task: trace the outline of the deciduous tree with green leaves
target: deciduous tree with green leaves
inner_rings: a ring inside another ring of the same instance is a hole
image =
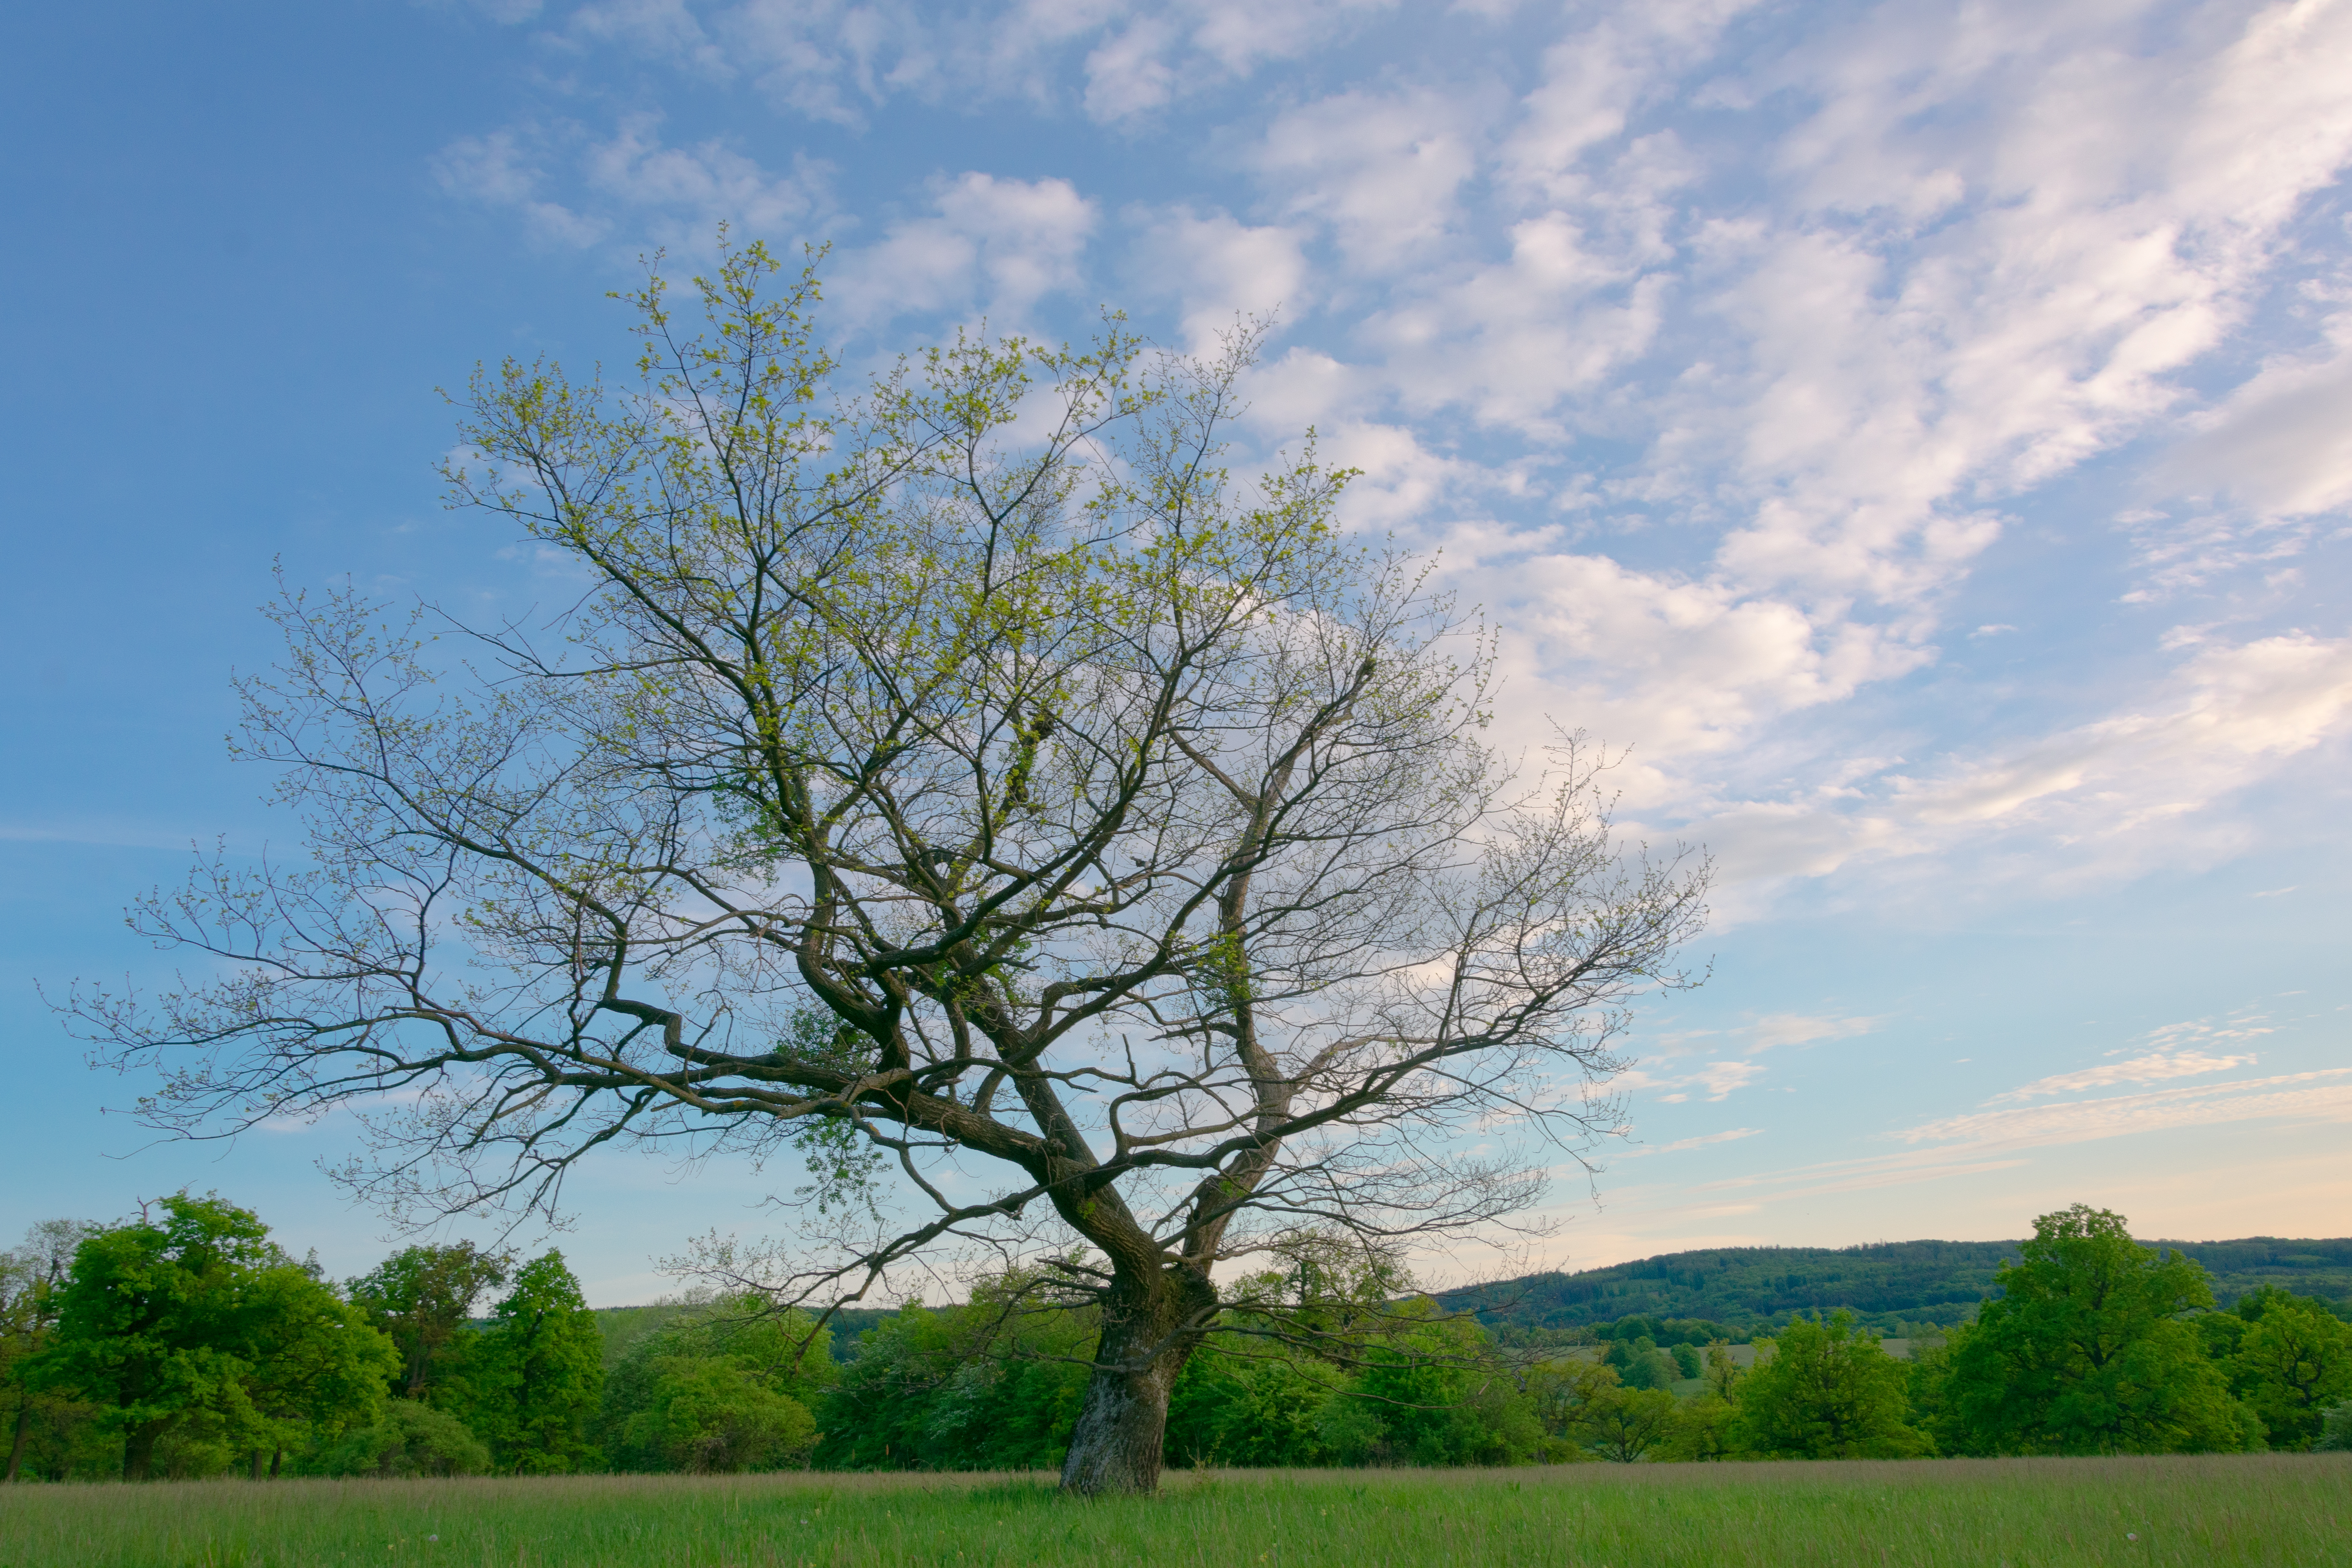
[[[483,1251],[467,1240],[452,1244],[411,1246],[394,1254],[369,1273],[350,1282],[347,1295],[399,1349],[402,1360],[398,1393],[411,1400],[428,1400],[456,1370],[453,1362],[468,1342],[462,1335],[482,1295],[504,1284],[510,1260],[503,1255]]]
[[[561,1474],[584,1468],[596,1457],[591,1433],[604,1379],[602,1333],[560,1251],[552,1250],[515,1268],[509,1290],[495,1306],[488,1326],[468,1355],[464,1423],[488,1444],[499,1469],[512,1474]]]
[[[8,1455],[4,1480],[16,1482],[38,1423],[57,1421],[75,1401],[68,1388],[40,1386],[34,1374],[55,1336],[63,1291],[78,1244],[95,1227],[68,1219],[36,1224],[20,1247],[0,1254],[0,1395],[7,1400]]]
[[[1943,1358],[1946,1378],[1937,1395],[1937,1436],[1948,1451],[1972,1454],[2070,1454],[2231,1451],[2261,1446],[2260,1423],[2231,1391],[2187,1315],[2213,1305],[2206,1271],[2190,1258],[2136,1243],[2122,1215],[2079,1205],[2039,1217],[2018,1261],[1995,1276],[2002,1295],[1982,1306],[1976,1323],[1954,1331]]]
[[[347,1427],[373,1420],[402,1363],[394,1342],[369,1324],[365,1314],[320,1279],[314,1265],[266,1268],[249,1284],[244,1391],[257,1422],[243,1435],[254,1478],[278,1473],[287,1452],[331,1440]]]
[[[813,1413],[839,1373],[830,1352],[830,1332],[799,1312],[775,1313],[756,1295],[691,1304],[632,1344],[605,1379],[598,1422],[607,1463],[629,1470],[743,1471],[805,1465],[819,1432]]]
[[[1704,867],[1613,840],[1591,751],[1565,743],[1539,776],[1490,748],[1491,642],[1428,585],[1429,567],[1349,539],[1333,516],[1347,475],[1320,466],[1312,441],[1241,477],[1228,447],[1258,334],[1244,327],[1208,361],[1153,353],[1115,320],[1082,352],[959,336],[866,384],[847,384],[811,326],[814,274],[776,289],[777,264],[757,246],[730,252],[679,300],[658,271],[635,297],[643,351],[634,384],[514,362],[483,372],[467,393],[453,492],[579,577],[583,592],[531,624],[395,626],[358,597],[285,598],[283,668],[245,687],[244,752],[277,766],[310,837],[305,869],[205,865],[184,893],[142,908],[141,931],[201,952],[217,981],[147,1004],[86,987],[72,1010],[119,1064],[165,1068],[153,1119],[188,1131],[357,1106],[384,1142],[372,1191],[433,1210],[559,1199],[562,1174],[590,1152],[620,1144],[805,1153],[810,1230],[761,1285],[780,1302],[834,1307],[928,1256],[1043,1268],[1099,1325],[1063,1484],[1082,1493],[1155,1487],[1171,1386],[1227,1307],[1277,1310],[1221,1291],[1219,1268],[1334,1226],[1377,1243],[1484,1234],[1528,1208],[1559,1152],[1617,1123],[1602,1083],[1630,1003],[1683,981],[1672,956],[1703,918]]]
[[[2262,1418],[2272,1448],[2298,1450],[2311,1447],[2320,1436],[2325,1411],[2352,1397],[2352,1328],[2319,1300],[2272,1288],[2250,1293],[2235,1303],[2235,1314],[2251,1325],[2238,1342],[2229,1366],[2231,1384]]]
[[[1675,1433],[1679,1405],[1674,1395],[1664,1389],[1616,1387],[1602,1390],[1583,1408],[1575,1434],[1587,1449],[1604,1460],[1620,1463],[1636,1463],[1666,1447]]]
[[[60,1300],[54,1343],[43,1356],[38,1376],[55,1386],[70,1387],[100,1407],[102,1424],[122,1436],[124,1479],[146,1479],[160,1438],[176,1428],[205,1428],[206,1437],[233,1453],[258,1455],[282,1447],[292,1426],[331,1426],[371,1414],[396,1362],[394,1349],[307,1268],[273,1244],[257,1216],[212,1195],[198,1198],[183,1192],[157,1201],[135,1222],[102,1228],[79,1242]]]
[[[1884,1351],[1875,1333],[1857,1328],[1851,1313],[1841,1309],[1825,1319],[1795,1318],[1759,1347],[1758,1361],[1738,1385],[1737,1442],[1742,1451],[1766,1457],[1812,1458],[1910,1458],[1927,1452],[1930,1444],[1906,1423],[1906,1368]]]

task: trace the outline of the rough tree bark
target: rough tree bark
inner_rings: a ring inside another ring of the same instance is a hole
[[[1171,1392],[1188,1358],[1202,1342],[1220,1301],[1213,1283],[1196,1269],[1179,1265],[1141,1275],[1117,1275],[1101,1302],[1102,1330],[1093,1371],[1076,1418],[1060,1480],[1064,1489],[1081,1494],[1152,1492],[1159,1482]]]

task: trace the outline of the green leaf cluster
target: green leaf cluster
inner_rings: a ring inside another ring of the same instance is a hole
[[[101,1228],[79,1242],[60,1289],[53,1338],[28,1373],[37,1385],[71,1392],[97,1409],[96,1426],[121,1440],[124,1479],[142,1479],[156,1471],[159,1452],[169,1473],[217,1470],[233,1456],[250,1456],[254,1468],[373,1415],[398,1363],[394,1346],[316,1273],[273,1245],[257,1216],[215,1197],[183,1193],[162,1199],[136,1222]]]
[[[601,1444],[614,1469],[719,1473],[799,1468],[805,1465],[819,1436],[813,1409],[838,1377],[827,1331],[801,1310],[777,1313],[756,1297],[738,1296],[688,1307],[628,1347],[606,1381],[599,1418]]]

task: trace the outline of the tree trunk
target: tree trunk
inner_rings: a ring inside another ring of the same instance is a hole
[[[12,1485],[18,1479],[23,1455],[27,1445],[29,1422],[30,1392],[26,1390],[20,1397],[10,1454],[5,1470],[5,1482]]]
[[[142,1481],[148,1479],[154,1447],[166,1423],[154,1422],[131,1429],[126,1436],[123,1475],[127,1481]]]
[[[1077,1417],[1060,1481],[1063,1490],[1082,1495],[1153,1493],[1160,1479],[1171,1390],[1215,1308],[1215,1289],[1206,1278],[1191,1269],[1171,1268],[1138,1280],[1117,1275],[1103,1310],[1103,1327],[1095,1368]]]

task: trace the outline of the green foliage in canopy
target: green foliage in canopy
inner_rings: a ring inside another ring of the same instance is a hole
[[[602,1447],[613,1467],[622,1470],[716,1472],[775,1469],[805,1464],[818,1435],[812,1407],[839,1375],[828,1346],[829,1334],[803,1311],[773,1312],[755,1297],[730,1298],[675,1309],[669,1319],[634,1341],[613,1367],[605,1384],[599,1424]]]
[[[479,1251],[469,1240],[452,1245],[410,1247],[394,1255],[368,1274],[349,1283],[348,1295],[379,1331],[388,1335],[398,1348],[403,1361],[398,1392],[412,1400],[426,1399],[458,1375],[457,1363],[471,1342],[464,1331],[480,1297],[506,1282],[507,1258]]]
[[[1678,1405],[1670,1392],[1653,1388],[1620,1388],[1591,1403],[1580,1426],[1586,1447],[1601,1458],[1620,1463],[1636,1463],[1666,1447],[1677,1427]]]
[[[804,1460],[817,1436],[814,1419],[804,1403],[780,1393],[755,1373],[727,1359],[680,1357],[656,1360],[647,1367],[646,1401],[621,1429],[632,1468],[707,1473],[729,1473],[788,1468]]]
[[[468,1350],[462,1412],[467,1426],[488,1443],[497,1469],[509,1474],[550,1474],[594,1468],[598,1458],[590,1434],[604,1381],[602,1333],[561,1253],[552,1250],[516,1269],[511,1289],[493,1310],[488,1328]]]
[[[1475,1310],[1490,1330],[1559,1333],[1587,1327],[1610,1337],[1650,1337],[1660,1345],[1745,1338],[1798,1312],[1824,1313],[1843,1307],[1883,1332],[1906,1333],[1905,1324],[1948,1327],[1963,1321],[1997,1291],[1996,1274],[2019,1255],[2020,1243],[1919,1240],[1835,1248],[1795,1247],[1718,1248],[1674,1253],[1573,1273],[1545,1273],[1443,1296],[1448,1310]],[[2282,1288],[2341,1304],[2338,1315],[2352,1314],[2352,1238],[2310,1239],[2253,1238],[2169,1244],[2207,1267],[2216,1299],[2226,1303],[2265,1287]]]
[[[1736,1442],[1741,1450],[1762,1457],[1811,1458],[1909,1458],[1928,1452],[1928,1442],[1906,1423],[1906,1369],[1885,1352],[1875,1335],[1856,1329],[1851,1313],[1839,1311],[1826,1321],[1794,1319],[1776,1335],[1739,1388]]]
[[[364,1476],[389,1479],[467,1476],[483,1473],[491,1467],[489,1449],[450,1414],[417,1401],[397,1398],[385,1401],[376,1419],[329,1444],[301,1468],[308,1473],[329,1476]]]
[[[1602,1356],[1605,1363],[1615,1369],[1622,1385],[1638,1390],[1668,1389],[1683,1373],[1676,1359],[1661,1351],[1646,1334],[1631,1340],[1615,1339]]]
[[[1936,1431],[1948,1451],[1985,1454],[2230,1451],[2261,1445],[2260,1426],[2206,1353],[2206,1337],[2183,1314],[2213,1304],[2204,1268],[2186,1257],[2138,1246],[2117,1214],[2079,1205],[2041,1217],[2019,1263],[2000,1271],[2003,1298],[1987,1304],[1975,1325],[1953,1336]]]
[[[1370,1411],[1340,1409],[1356,1402],[1336,1397],[1349,1384],[1346,1373],[1290,1346],[1263,1342],[1235,1344],[1213,1343],[1193,1353],[1172,1389],[1166,1438],[1168,1458],[1174,1464],[1265,1468],[1337,1463],[1347,1448],[1368,1447],[1379,1440]]]
[[[1739,1413],[1736,1405],[1709,1388],[1679,1404],[1666,1441],[1655,1455],[1659,1459],[1685,1462],[1717,1461],[1739,1457]]]
[[[2308,1449],[2321,1435],[2324,1412],[2352,1396],[2352,1327],[2335,1316],[2324,1303],[2273,1289],[2242,1297],[2231,1312],[2212,1317],[2243,1325],[2226,1363],[2232,1389],[2252,1407],[2266,1427],[2269,1445],[2275,1449]]]
[[[70,1221],[49,1221],[35,1226],[21,1247],[0,1254],[0,1397],[7,1450],[5,1481],[14,1483],[30,1462],[33,1473],[61,1478],[68,1468],[68,1431],[87,1424],[96,1414],[95,1408],[60,1389],[40,1387],[34,1374],[54,1339],[65,1284],[78,1243],[94,1227]]]
[[[2336,1452],[2352,1451],[2352,1404],[2337,1406],[2323,1413],[2320,1435],[2313,1447],[2318,1451]]]
[[[1465,1318],[1434,1318],[1423,1325],[1391,1329],[1364,1350],[1365,1368],[1356,1384],[1358,1394],[1377,1415],[1383,1435],[1370,1461],[1428,1466],[1523,1463],[1539,1450],[1544,1434],[1522,1390],[1483,1353],[1486,1336],[1475,1321]]]
[[[913,1305],[864,1334],[860,1352],[819,1408],[818,1465],[828,1468],[1017,1469],[1057,1468],[1066,1450],[1099,1331],[1092,1310],[1036,1310],[1023,1305],[1018,1279],[992,1284],[965,1305],[933,1310]]]
[[[310,1268],[282,1267],[263,1270],[249,1285],[249,1307],[253,1327],[244,1385],[253,1410],[265,1420],[268,1442],[247,1440],[239,1446],[249,1450],[271,1449],[274,1458],[284,1450],[323,1440],[352,1423],[368,1420],[383,1400],[385,1384],[398,1372],[397,1350],[386,1337],[368,1325],[363,1313],[334,1292]]]
[[[234,1453],[272,1454],[303,1436],[370,1416],[395,1364],[393,1346],[314,1275],[268,1241],[267,1229],[255,1215],[213,1196],[196,1198],[184,1193],[161,1200],[162,1216],[101,1230],[80,1242],[61,1296],[54,1344],[43,1356],[37,1378],[50,1388],[69,1388],[100,1408],[100,1424],[122,1438],[124,1477],[142,1479],[152,1471],[160,1441]]]

